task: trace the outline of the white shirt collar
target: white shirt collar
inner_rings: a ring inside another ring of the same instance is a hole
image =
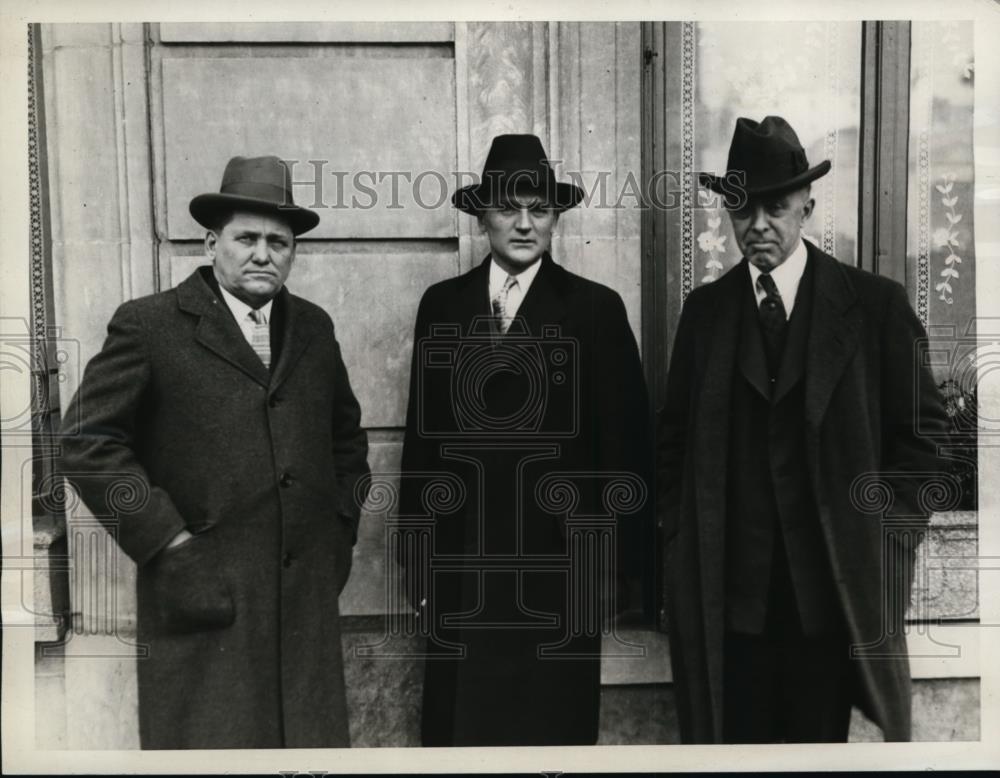
[[[807,262],[807,250],[804,241],[800,238],[798,246],[786,260],[770,272],[770,276],[774,281],[780,295],[786,311],[786,318],[790,317],[793,309],[796,295]],[[748,262],[751,284],[759,305],[766,295],[757,286],[757,280],[763,272],[753,264]]]
[[[491,256],[489,275],[489,294],[491,299],[502,289],[507,278],[508,274]],[[522,299],[527,293],[542,264],[542,260],[540,257],[536,262],[515,276]]]
[[[220,290],[224,300],[230,310],[239,324],[245,321],[250,311],[254,310],[253,308],[237,298],[229,292],[220,284]],[[263,313],[265,321],[269,323],[271,319],[270,314],[272,306],[273,298],[258,309]]]

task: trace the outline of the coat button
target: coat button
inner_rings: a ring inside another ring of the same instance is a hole
[[[282,487],[288,487],[292,484],[294,479],[290,473],[284,472],[280,477],[279,482]]]
[[[285,552],[282,557],[282,566],[285,568],[290,568],[295,557],[289,552]]]
[[[270,408],[275,408],[280,402],[280,398],[276,395],[272,395],[269,399],[268,403]]]

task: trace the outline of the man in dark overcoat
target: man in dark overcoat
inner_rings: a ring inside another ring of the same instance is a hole
[[[348,577],[363,493],[354,487],[367,472],[367,440],[330,317],[321,308],[290,293],[284,284],[294,261],[296,236],[316,226],[319,214],[293,205],[289,167],[276,157],[236,158],[227,163],[220,192],[194,197],[189,211],[207,230],[205,252],[212,265],[201,267],[174,289],[124,303],[113,316],[103,348],[89,363],[67,418],[79,419],[79,431],[64,438],[62,471],[137,567],[138,639],[149,655],[138,660],[139,728],[142,748],[252,748],[348,746],[349,742],[337,599]]]
[[[556,265],[547,250],[560,213],[581,202],[581,188],[557,181],[537,136],[507,135],[494,138],[481,181],[455,192],[453,205],[477,218],[490,243],[490,254],[470,272],[430,287],[422,298],[417,316],[402,469],[400,522],[429,521],[432,540],[400,543],[409,596],[428,641],[422,712],[422,743],[429,746],[585,745],[597,742],[601,640],[613,608],[612,584],[622,549],[642,533],[651,465],[646,391],[637,347],[619,294]]]
[[[918,492],[938,470],[934,436],[945,430],[945,412],[931,376],[916,350],[925,335],[901,285],[837,261],[800,236],[814,205],[808,185],[831,168],[828,160],[812,168],[794,131],[781,117],[737,120],[725,176],[703,175],[703,182],[723,196],[743,260],[717,281],[694,290],[685,301],[674,345],[658,441],[661,455],[658,499],[664,528],[671,654],[683,742],[821,742],[847,740],[852,705],[857,705],[893,740],[908,740],[911,729],[909,668],[902,622],[910,591],[914,550],[929,513]],[[882,488],[893,495],[883,506],[870,498]]]

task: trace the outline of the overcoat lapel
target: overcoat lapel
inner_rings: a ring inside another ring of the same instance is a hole
[[[857,302],[857,296],[852,284],[836,259],[825,254],[807,241],[808,259],[814,266],[814,292],[806,361],[806,387],[805,410],[807,423],[814,431],[818,430],[834,390],[857,348],[863,313]]]
[[[542,330],[543,326],[558,324],[564,318],[566,313],[564,288],[562,271],[546,252],[540,261],[541,266],[518,310],[516,318],[522,320],[527,333],[534,337],[541,337],[545,335]],[[595,311],[594,315],[599,316],[601,312]]]
[[[195,340],[218,357],[231,364],[255,381],[266,387],[270,380],[270,374],[243,335],[236,321],[201,276],[200,272],[196,271],[177,287],[178,304],[181,310],[199,317],[195,332]]]
[[[703,377],[698,383],[702,390],[697,402],[693,427],[696,436],[694,468],[698,511],[698,540],[701,560],[724,560],[727,459],[733,378],[736,368],[743,304],[749,281],[745,260],[742,265],[716,281],[716,305],[702,325],[708,330]],[[714,728],[721,738],[722,685],[722,654],[724,619],[724,578],[716,564],[701,564],[700,569],[705,645],[719,649],[705,651]]]
[[[284,308],[284,324],[281,339],[282,346],[277,365],[274,369],[271,381],[271,392],[275,391],[288,377],[315,334],[313,328],[309,326],[309,322],[302,316],[300,307],[284,287],[279,293],[280,303]]]
[[[446,322],[431,322],[432,326],[436,324],[458,324],[461,328],[460,336],[465,337],[471,335],[484,336],[492,333],[490,322],[492,314],[489,299],[489,275],[490,259],[488,255],[476,268],[466,276],[465,283],[459,292],[451,298]]]

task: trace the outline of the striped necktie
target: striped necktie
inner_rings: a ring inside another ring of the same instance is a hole
[[[495,322],[500,334],[506,334],[511,324],[511,318],[508,314],[507,306],[509,293],[512,287],[518,283],[517,279],[512,275],[508,275],[501,290],[492,298],[492,310]]]
[[[251,346],[263,363],[265,367],[269,368],[271,358],[269,325],[265,316],[260,310],[252,310],[248,313],[248,317],[254,324],[252,331]]]

